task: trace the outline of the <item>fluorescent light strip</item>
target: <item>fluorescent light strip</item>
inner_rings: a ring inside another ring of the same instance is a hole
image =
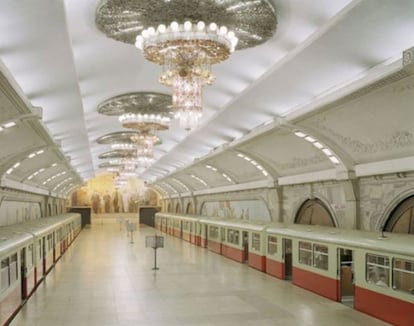
[[[206,165],[207,168],[212,170],[216,172],[221,174],[227,181],[232,182],[234,181],[224,173],[220,172],[217,168],[210,165]],[[237,155],[240,157],[242,156]],[[245,158],[244,155],[243,158]]]
[[[241,158],[242,158],[247,161],[251,164],[257,169],[265,176],[267,177],[270,174],[265,170],[266,169],[257,162],[246,155],[239,153],[236,155]]]
[[[306,134],[301,131],[295,129],[294,134],[300,138],[303,138],[308,141],[312,143],[312,145],[313,145],[320,150],[328,157],[331,162],[335,164],[339,164],[340,162],[339,160],[333,153],[329,148],[327,148],[320,142],[314,137]]]
[[[69,177],[65,179],[55,186],[52,191],[54,191],[62,185],[67,182],[73,179],[71,178],[73,177]],[[72,184],[65,186],[67,187],[71,185],[73,185],[73,182]],[[62,190],[62,192],[64,188],[65,189],[64,187]]]
[[[11,122],[4,123],[2,126],[4,128],[10,128],[16,126],[16,122],[11,121]]]
[[[195,179],[201,183],[205,186],[208,186],[206,182],[197,176],[193,174],[190,176]]]
[[[183,183],[179,180],[175,178],[172,178],[173,182],[174,181],[182,187],[187,191],[190,191],[188,187]]]
[[[206,168],[210,169],[216,172],[217,172],[217,168],[214,167],[210,165],[206,165]]]
[[[174,192],[172,193],[177,193],[177,192],[172,186],[167,183],[164,182],[163,184],[168,188],[172,190]]]

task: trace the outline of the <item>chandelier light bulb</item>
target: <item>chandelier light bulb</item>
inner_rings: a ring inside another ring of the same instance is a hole
[[[219,30],[219,34],[222,35],[226,35],[228,30],[226,26],[221,26]]]
[[[173,32],[177,32],[179,29],[179,24],[177,22],[173,21],[170,25],[171,29]]]
[[[141,35],[139,35],[136,37],[136,41],[135,46],[140,49],[142,50],[143,46],[144,39],[143,38]]]
[[[184,24],[184,30],[187,31],[187,32],[192,30],[192,23],[190,21],[186,21]]]
[[[205,27],[205,23],[203,21],[199,21],[197,24],[197,27],[198,31],[203,31]]]
[[[148,30],[148,34],[149,36],[153,36],[155,34],[155,30],[154,27],[150,27],[146,30]]]
[[[210,23],[209,27],[210,31],[215,32],[217,29],[217,24],[215,23]]]
[[[166,32],[166,26],[164,24],[160,24],[157,29],[159,33],[163,34],[164,33]]]

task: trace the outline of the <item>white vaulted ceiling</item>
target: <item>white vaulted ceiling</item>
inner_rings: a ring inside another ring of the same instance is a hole
[[[157,184],[168,193],[202,191],[211,188],[232,190],[237,184],[252,185],[311,181],[316,178],[339,178],[342,172],[356,171],[358,176],[409,170],[414,160],[414,80],[412,67],[402,65],[402,52],[414,46],[414,0],[314,0],[270,0],[277,14],[278,26],[274,37],[264,44],[253,48],[237,51],[226,61],[212,68],[217,78],[214,84],[204,89],[204,113],[200,127],[190,132],[182,130],[175,121],[169,130],[158,134],[164,142],[155,149],[156,162],[140,175],[143,179]],[[160,67],[145,60],[140,51],[133,46],[107,38],[95,25],[96,0],[1,0],[0,5],[0,59],[31,105],[42,108],[44,125],[58,144],[63,156],[70,157],[70,164],[85,181],[101,172],[99,155],[109,150],[108,146],[97,144],[96,140],[105,134],[123,130],[117,118],[99,114],[96,107],[107,98],[130,92],[146,91],[168,93],[172,91],[158,83]],[[294,134],[297,129],[315,137],[341,161],[334,165],[325,154],[308,142]],[[20,181],[25,180],[29,171],[21,171]],[[22,131],[20,143],[31,136]],[[0,120],[8,120],[3,111]],[[228,0],[229,6],[236,1]]]

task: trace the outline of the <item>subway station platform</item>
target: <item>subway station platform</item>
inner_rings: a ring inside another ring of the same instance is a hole
[[[157,264],[160,269],[154,272],[154,250],[145,246],[145,237],[156,233],[151,227],[142,226],[134,233],[132,244],[124,227],[114,222],[93,225],[83,231],[10,324],[16,326],[88,326],[177,325],[253,325],[257,326],[270,325],[313,325],[317,326],[360,325],[380,326],[388,324],[361,313],[340,303],[334,302],[292,285],[289,281],[280,280],[189,243],[161,233],[165,238],[164,249],[157,249]]]

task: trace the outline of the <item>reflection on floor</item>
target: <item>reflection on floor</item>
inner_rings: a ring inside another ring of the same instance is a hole
[[[290,325],[316,325],[320,326],[357,325],[388,325],[352,309],[343,304],[331,301],[285,282],[178,239],[165,235],[165,249],[157,249],[157,264],[160,269],[153,272],[154,256],[153,248],[145,248],[145,236],[155,234],[154,229],[142,225],[134,234],[134,243],[131,244],[124,228],[115,222],[92,225],[89,229],[82,230],[81,234],[12,322],[12,326],[56,326],[155,325],[238,325]]]

